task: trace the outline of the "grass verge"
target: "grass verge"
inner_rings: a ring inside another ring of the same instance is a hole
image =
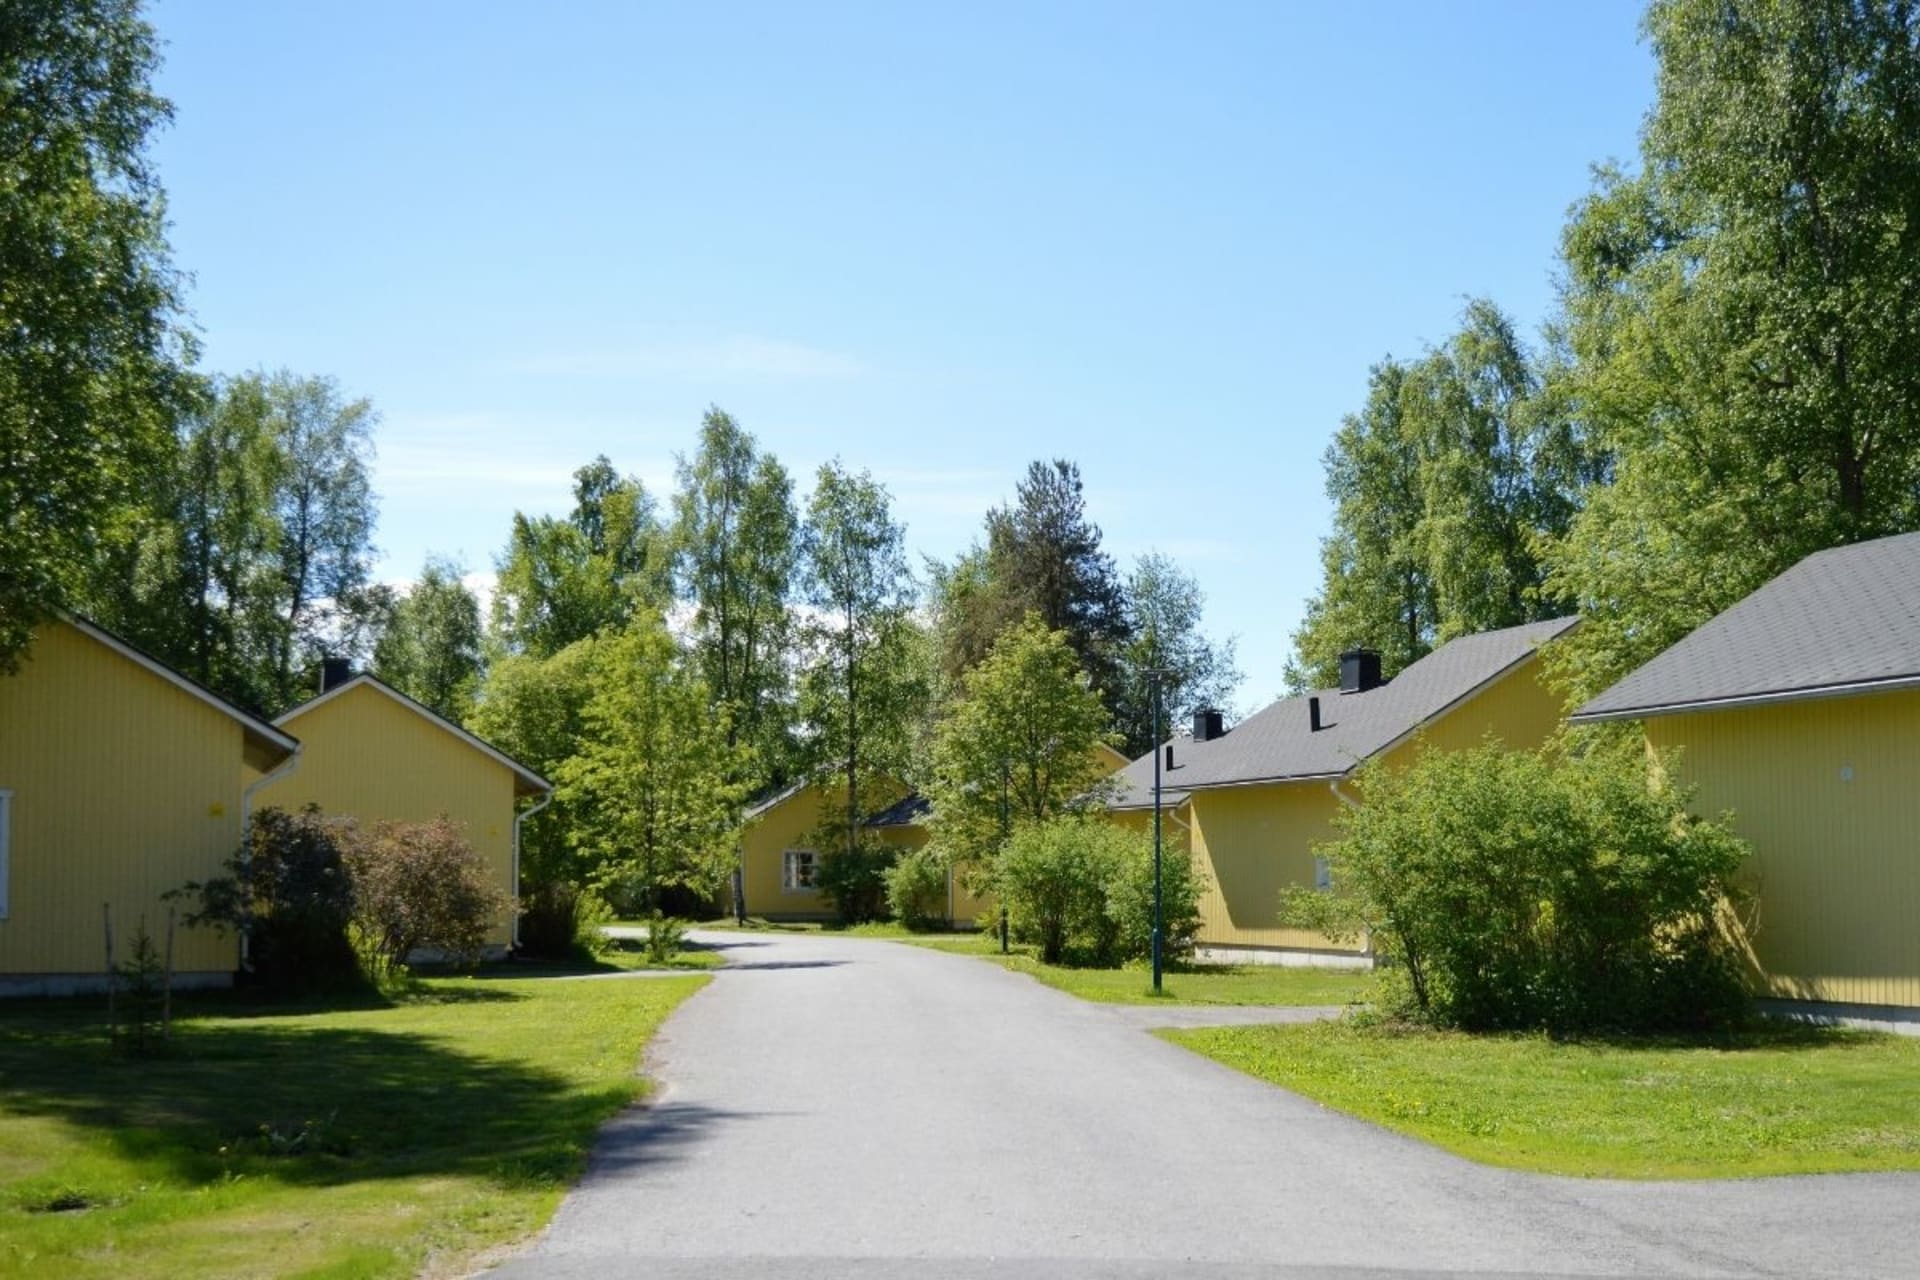
[[[1276,1085],[1478,1161],[1518,1169],[1583,1177],[1700,1178],[1920,1168],[1920,1039],[1793,1026],[1770,1026],[1717,1038],[1556,1042],[1541,1036],[1485,1036],[1333,1023],[1162,1032],[1166,1038]]]
[[[426,979],[389,998],[367,996],[347,1006],[260,1007],[230,997],[181,1000],[171,1043],[160,1056],[130,1060],[104,1044],[96,1003],[17,1004],[0,1011],[0,1273],[78,1278],[135,1275],[366,1277],[464,1274],[476,1258],[537,1231],[579,1172],[598,1126],[647,1090],[636,1068],[648,1038],[669,1011],[708,980],[691,976],[653,981],[580,982],[551,978]]]
[[[1103,1003],[1262,1006],[1338,1006],[1363,1001],[1372,975],[1332,969],[1262,965],[1238,966],[1195,966],[1164,971],[1161,995],[1152,992],[1150,968],[1142,964],[1116,968],[1082,968],[1048,965],[1029,955],[998,956],[997,948],[990,958],[1014,971],[1027,973],[1043,983],[1084,999]]]

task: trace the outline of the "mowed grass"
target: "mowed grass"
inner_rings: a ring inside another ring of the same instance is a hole
[[[1329,1023],[1162,1032],[1168,1039],[1287,1089],[1478,1161],[1517,1169],[1587,1177],[1704,1178],[1920,1168],[1920,1039],[1784,1025],[1708,1039],[1556,1042],[1540,1036],[1482,1036]]]
[[[991,958],[1013,971],[1025,973],[1048,985],[1087,1000],[1106,1003],[1262,1006],[1340,1006],[1364,1000],[1372,977],[1369,973],[1320,968],[1261,965],[1235,966],[1195,966],[1163,971],[1162,992],[1156,996],[1152,989],[1150,968],[1142,964],[1115,968],[1083,968],[1048,965],[1031,956],[994,954]]]
[[[103,1043],[100,1002],[14,1003],[0,1010],[0,1274],[54,1277],[231,1276],[372,1277],[467,1274],[484,1256],[541,1228],[579,1172],[598,1126],[647,1090],[637,1068],[647,1040],[666,1014],[710,979],[693,975],[663,979],[461,978],[425,980],[392,999],[365,997],[357,1007],[258,1007],[228,996],[182,1000],[171,1044],[156,1058],[128,1058]]]

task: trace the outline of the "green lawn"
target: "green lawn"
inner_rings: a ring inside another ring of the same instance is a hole
[[[646,1091],[636,1065],[653,1030],[674,1006],[709,981],[701,976],[632,982],[484,976],[423,980],[390,1001],[368,996],[347,1007],[267,1008],[226,996],[182,1000],[173,1042],[161,1057],[130,1060],[102,1043],[99,1002],[13,1003],[0,1010],[0,1273],[68,1277],[156,1275],[354,1277],[467,1274],[486,1255],[539,1229],[578,1173],[597,1127]]]
[[[1788,1026],[1769,1027],[1713,1040],[1555,1042],[1539,1036],[1472,1036],[1330,1023],[1163,1032],[1167,1038],[1274,1084],[1481,1162],[1514,1168],[1571,1175],[1634,1178],[1698,1178],[1864,1170],[1920,1169],[1920,1039]]]
[[[1097,969],[1047,965],[1028,955],[998,956],[997,951],[989,957],[1013,971],[1025,973],[1050,986],[1091,1001],[1128,1004],[1316,1006],[1343,1005],[1363,1000],[1372,976],[1368,973],[1319,968],[1261,965],[1233,966],[1199,966],[1164,971],[1161,995],[1152,993],[1150,969],[1144,965]]]

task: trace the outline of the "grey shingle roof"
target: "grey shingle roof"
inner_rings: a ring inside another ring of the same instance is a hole
[[[1387,684],[1363,693],[1341,694],[1337,688],[1279,700],[1212,741],[1174,740],[1174,768],[1163,775],[1163,807],[1177,805],[1193,790],[1255,782],[1339,777],[1532,655],[1538,646],[1570,629],[1577,621],[1569,617],[1482,633],[1453,640],[1412,664]],[[1110,808],[1150,807],[1154,757],[1147,755],[1131,763],[1118,776],[1121,790]],[[1323,728],[1317,733],[1310,729],[1308,696],[1321,698]]]
[[[1710,705],[1782,700],[1920,681],[1920,533],[1890,537],[1815,553],[1705,624],[1578,710],[1575,720],[1635,718]]]

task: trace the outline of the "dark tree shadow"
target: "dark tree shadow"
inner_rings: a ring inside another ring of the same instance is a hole
[[[563,1183],[575,1176],[597,1129],[633,1100],[630,1083],[589,1085],[525,1063],[463,1053],[423,1033],[277,1025],[272,1018],[178,1022],[173,1042],[158,1056],[130,1060],[106,1044],[100,1030],[100,1009],[46,1009],[0,1021],[0,1109],[88,1129],[154,1176],[202,1186],[236,1175],[298,1185],[321,1185],[432,1173],[484,1177],[504,1186]],[[682,1115],[660,1159],[692,1140],[699,1124],[722,1118],[718,1111],[704,1117]]]

